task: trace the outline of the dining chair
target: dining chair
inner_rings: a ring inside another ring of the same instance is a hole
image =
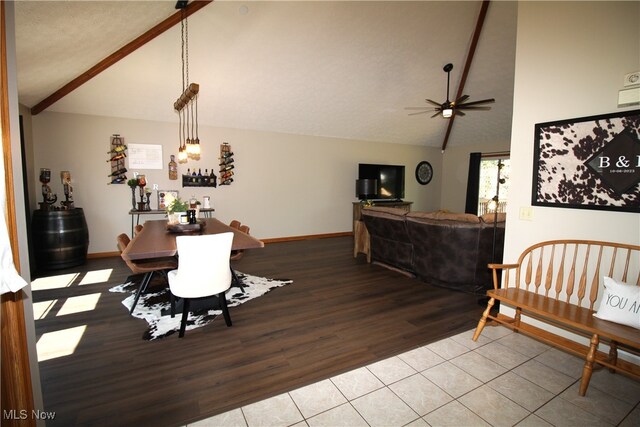
[[[136,236],[143,230],[144,226],[141,224],[139,224],[134,227],[134,237]]]
[[[130,309],[130,314],[133,313],[141,294],[145,292],[153,276],[156,272],[161,273],[166,279],[167,275],[167,271],[174,269],[179,265],[175,258],[158,258],[142,261],[133,261],[122,255],[122,253],[130,243],[131,240],[127,234],[123,233],[117,236],[117,245],[122,258],[130,269],[135,274],[144,274],[144,275],[136,292],[133,304]]]
[[[241,222],[235,219],[231,221],[229,225],[232,228],[239,229],[241,225]]]
[[[243,255],[244,251],[242,250],[232,250],[231,253],[230,260],[234,261],[235,260],[239,260]],[[248,235],[250,230],[250,227],[246,225],[240,225],[236,228],[238,228],[238,230]],[[239,221],[238,224],[240,224]]]
[[[217,296],[218,304],[223,313],[226,324],[229,328],[232,324],[228,309],[225,293],[231,286],[232,276],[229,258],[234,234],[229,232],[208,235],[176,236],[176,243],[178,258],[178,268],[167,273],[171,295],[171,316],[175,317],[175,297],[182,298],[183,302],[182,315],[179,337],[184,337],[191,299]]]

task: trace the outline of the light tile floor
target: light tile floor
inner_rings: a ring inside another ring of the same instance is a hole
[[[579,397],[578,390],[583,362],[578,358],[501,327],[486,327],[477,343],[471,340],[472,330],[311,385],[194,423],[188,426],[245,427],[270,426],[320,427],[359,426],[580,426],[640,426],[640,382],[603,370],[594,372],[586,397]]]

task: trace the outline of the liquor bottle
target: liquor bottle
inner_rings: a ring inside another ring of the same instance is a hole
[[[227,165],[220,169],[221,172],[226,172],[226,171],[234,169],[234,165]]]
[[[222,153],[222,157],[225,158],[227,158],[233,156],[234,153],[230,151],[226,151]]]
[[[202,175],[201,170],[199,167],[197,176],[201,177]]]
[[[122,152],[127,149],[127,146],[125,145],[116,145],[107,153],[109,154],[118,153]]]
[[[194,167],[194,170],[191,175],[195,177],[196,176],[196,172]]]
[[[226,157],[228,158],[223,158],[221,163],[218,165],[221,166],[226,165],[234,162],[234,158],[230,157]]]
[[[114,161],[122,159],[126,157],[126,154],[123,152],[115,155],[108,160],[106,161],[109,162]]]
[[[190,168],[187,169],[187,174],[185,174],[190,176],[191,175]]]
[[[121,168],[111,173],[108,177],[114,177],[120,175],[121,175],[127,172],[127,169],[125,168]]]
[[[168,171],[169,179],[172,180],[177,180],[177,164],[175,161],[175,155],[171,155],[170,157],[170,161],[168,165]]]
[[[221,185],[229,185],[234,181],[233,178],[228,178],[228,179],[221,183]]]
[[[127,179],[126,176],[120,176],[113,179],[112,180],[109,184],[118,184],[122,183]]]

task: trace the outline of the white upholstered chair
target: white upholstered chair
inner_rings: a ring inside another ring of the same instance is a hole
[[[176,236],[176,242],[178,257],[178,269],[168,272],[168,278],[171,295],[171,316],[175,316],[175,297],[183,298],[183,310],[179,337],[183,337],[189,312],[190,299],[209,297],[217,295],[220,308],[223,313],[227,326],[232,326],[232,324],[227,305],[225,293],[231,286],[232,276],[229,260],[233,238],[233,232],[219,233],[221,234],[185,236]]]

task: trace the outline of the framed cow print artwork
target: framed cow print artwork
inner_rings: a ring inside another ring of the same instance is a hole
[[[535,124],[535,136],[532,199],[532,205],[558,207],[635,212],[640,212],[640,109],[623,112]]]

